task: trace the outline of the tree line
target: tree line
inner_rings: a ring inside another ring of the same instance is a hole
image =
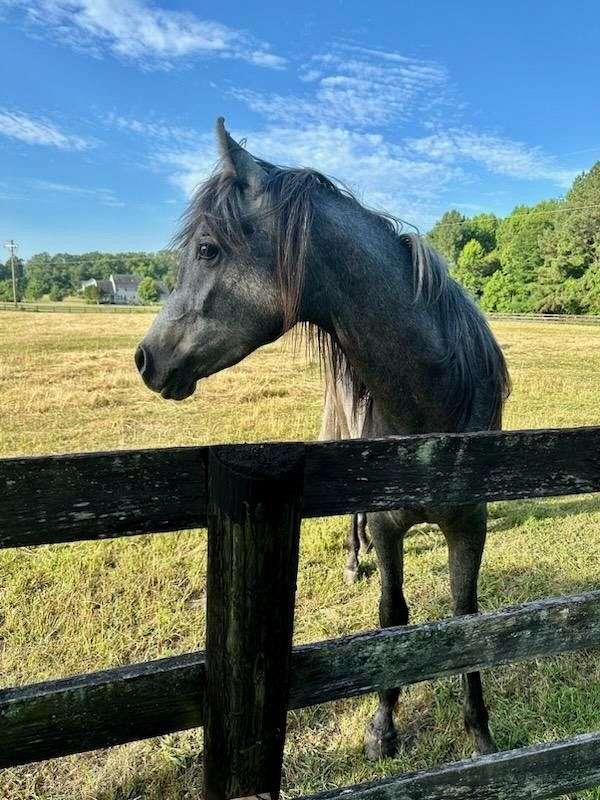
[[[26,261],[15,257],[18,300],[35,301],[47,296],[52,300],[59,300],[81,293],[81,282],[91,278],[106,279],[112,274],[134,274],[145,280],[139,285],[145,300],[151,302],[153,296],[158,296],[156,282],[160,281],[170,288],[174,285],[177,267],[177,255],[173,251],[163,250],[155,253],[141,252],[106,253],[96,251],[77,255],[66,253],[51,255],[45,252],[34,255]],[[10,258],[4,265],[0,261],[0,301],[12,301],[13,293]]]
[[[564,198],[544,201],[534,206],[519,205],[504,219],[488,213],[467,217],[456,210],[447,211],[428,233],[429,240],[447,259],[452,275],[464,285],[486,311],[522,313],[530,312],[582,314],[600,314],[600,161],[593,168],[577,177]],[[158,297],[156,281],[161,281],[172,289],[177,269],[177,254],[167,249],[156,253],[136,252],[112,253],[92,252],[79,255],[38,253],[25,262],[17,258],[16,265],[18,299],[37,300],[46,295],[55,301],[79,293],[82,281],[91,278],[107,279],[111,274],[135,274],[145,279],[140,289],[147,303]],[[13,300],[10,263],[0,264],[0,300]]]
[[[485,213],[466,218],[456,210],[447,211],[428,233],[429,239],[448,261],[452,275],[464,285],[486,311],[522,313],[527,312],[582,314],[600,314],[600,161],[592,169],[577,176],[563,199],[543,201],[534,206],[519,205],[504,219]]]

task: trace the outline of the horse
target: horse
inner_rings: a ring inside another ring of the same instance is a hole
[[[196,189],[173,244],[181,251],[176,285],[135,352],[135,362],[145,384],[166,399],[180,400],[192,395],[199,380],[233,365],[300,323],[349,388],[354,409],[363,409],[363,437],[499,429],[510,380],[503,355],[482,313],[450,274],[443,259],[416,233],[403,233],[394,217],[365,208],[350,191],[313,169],[280,167],[254,156],[230,136],[220,117],[215,125],[220,161],[213,174]],[[379,610],[380,627],[407,625],[409,613],[403,592],[403,538],[413,525],[423,522],[438,524],[447,542],[454,615],[478,612],[477,584],[488,524],[485,503],[453,507],[413,507],[369,514],[369,526],[377,557],[381,584]],[[498,751],[491,732],[479,671],[464,675],[463,721],[478,754]],[[395,755],[398,739],[393,717],[400,690],[380,691],[378,707],[365,732],[365,754],[373,759]]]
[[[328,359],[324,366],[325,384],[325,396],[320,430],[318,439],[322,441],[341,439],[362,438],[365,419],[364,403],[358,408],[354,407],[351,387],[338,373],[333,363]],[[367,515],[361,512],[352,515],[346,538],[347,559],[343,574],[344,581],[350,585],[357,581],[359,570],[359,555],[367,555],[373,546],[367,532]]]

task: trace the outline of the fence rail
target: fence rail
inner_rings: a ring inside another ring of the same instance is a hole
[[[205,726],[205,797],[212,800],[279,792],[286,710],[435,678],[600,645],[600,592],[534,602],[516,608],[419,625],[380,630],[291,648],[300,518],[419,505],[443,505],[600,491],[600,427],[570,429],[448,434],[351,441],[178,448],[0,460],[0,547],[23,546],[208,526],[207,650],[197,653],[0,691],[1,767],[103,747],[201,725]],[[345,797],[382,799],[548,797],[600,783],[600,733],[596,733],[338,790],[319,796],[326,800]]]
[[[0,302],[0,311],[13,311],[42,313],[155,313],[159,310],[160,306],[133,306],[131,305],[123,306],[108,304],[96,305],[98,304],[64,304],[59,302],[55,303],[18,303]]]
[[[474,670],[519,662],[600,645],[600,591],[582,595],[538,601],[486,614],[451,618],[426,624],[377,630],[293,648],[288,708],[294,709]],[[201,726],[205,723],[206,685],[206,655],[203,651],[8,690],[0,695],[3,746],[0,752],[0,766],[65,755]]]
[[[600,491],[600,427],[389,437],[377,440],[351,440],[340,442],[280,443],[219,446],[219,450],[241,464],[286,454],[289,458],[304,457],[303,517],[318,517],[365,511],[378,511],[406,506],[459,504]],[[206,527],[207,521],[208,483],[208,447],[172,448],[0,459],[0,547],[14,547]]]
[[[549,322],[573,324],[577,324],[600,325],[600,316],[583,314],[579,315],[561,314],[529,313],[507,313],[493,312],[486,315],[492,320],[508,320],[534,322]]]
[[[54,303],[36,303],[20,302],[16,304],[2,301],[0,305],[0,310],[29,312],[68,313],[156,313],[161,306],[123,306],[107,304],[67,304],[58,302]],[[583,314],[579,315],[565,314],[530,313],[511,313],[491,312],[486,315],[492,320],[508,320],[534,322],[548,322],[574,324],[600,325],[600,316]]]
[[[338,789],[312,796],[311,800],[504,800],[540,800],[596,786],[600,783],[600,733],[577,736],[573,739],[498,753],[474,760],[470,759],[433,769]]]

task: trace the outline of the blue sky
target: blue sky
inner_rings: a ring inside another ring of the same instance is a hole
[[[148,2],[141,0],[0,0],[0,237],[17,239],[25,257],[35,252],[156,249],[167,245],[191,191],[214,165],[213,124],[221,114],[235,138],[246,137],[250,151],[281,164],[313,166],[348,183],[370,205],[388,210],[425,229],[449,206],[470,214],[486,211],[505,214],[515,205],[562,195],[575,174],[600,159],[600,116],[598,112],[600,5],[590,0],[569,8],[553,0],[496,4],[359,0],[285,2]]]

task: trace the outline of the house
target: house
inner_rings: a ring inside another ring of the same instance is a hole
[[[89,287],[95,287],[98,291],[98,303],[103,304],[130,305],[137,305],[141,303],[138,293],[138,288],[142,278],[136,275],[127,274],[113,275],[107,280],[92,278],[81,283],[81,287],[82,291]],[[163,303],[169,293],[167,287],[162,282],[157,281],[160,294],[159,303]]]

